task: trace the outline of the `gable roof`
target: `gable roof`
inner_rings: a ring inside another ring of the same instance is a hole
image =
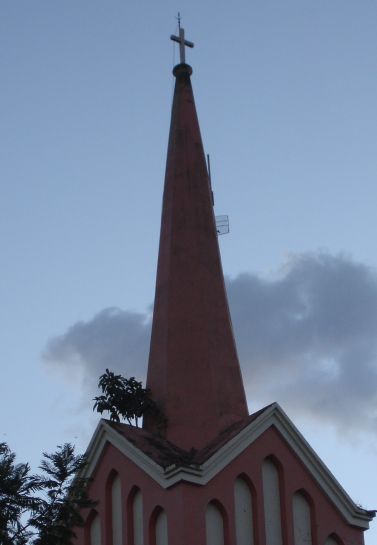
[[[90,477],[98,464],[102,453],[108,442],[164,488],[168,488],[182,481],[200,485],[205,485],[272,426],[277,430],[306,468],[320,487],[338,509],[349,524],[365,529],[369,529],[369,521],[373,519],[376,512],[366,510],[355,504],[278,404],[273,403],[229,428],[215,441],[200,451],[185,451],[154,434],[123,424],[113,423],[103,419],[99,422],[86,453],[88,464],[85,469],[85,476]]]

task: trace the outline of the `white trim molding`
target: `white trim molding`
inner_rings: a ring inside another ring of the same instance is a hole
[[[205,485],[273,425],[303,464],[324,492],[338,509],[349,524],[365,529],[369,529],[369,522],[374,517],[374,513],[364,510],[356,505],[324,464],[278,404],[274,403],[261,412],[254,420],[200,465],[182,465],[174,464],[164,468],[158,464],[136,447],[104,420],[100,420],[86,453],[88,461],[85,471],[85,476],[90,477],[93,473],[98,463],[106,443],[110,443],[125,456],[153,479],[162,487],[166,489],[182,481],[193,483],[197,485]]]

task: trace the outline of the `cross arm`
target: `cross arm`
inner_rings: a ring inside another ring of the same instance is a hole
[[[170,39],[178,43],[181,43],[181,38],[171,34]],[[194,47],[194,43],[190,41],[186,40],[183,41],[185,42],[183,42],[185,46],[192,48]]]

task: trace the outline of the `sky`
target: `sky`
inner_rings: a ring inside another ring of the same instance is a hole
[[[187,38],[196,44],[187,54],[205,149],[210,155],[216,214],[229,214],[230,233],[219,238],[234,328],[251,412],[277,400],[356,503],[370,509],[377,508],[377,256],[376,252],[377,152],[377,4],[376,0],[270,0],[129,2],[125,0],[1,0],[0,5],[0,190],[0,294],[1,360],[0,438],[16,451],[19,461],[29,461],[36,468],[43,451],[53,451],[57,445],[70,440],[84,452],[98,420],[92,409],[97,380],[106,367],[145,379],[155,278],[164,173],[173,84],[172,68],[178,61],[178,50],[169,37],[177,28],[176,13],[180,11]],[[377,543],[377,523],[366,535],[366,545]]]

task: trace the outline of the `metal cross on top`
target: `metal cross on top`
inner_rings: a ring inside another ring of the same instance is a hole
[[[183,36],[185,35],[184,30],[185,29],[181,28],[180,21],[180,15],[178,12],[178,20],[179,36],[171,35],[171,40],[172,40],[179,43],[180,47],[180,63],[185,63],[185,46],[192,48],[194,47],[194,43],[184,39],[186,38]]]

